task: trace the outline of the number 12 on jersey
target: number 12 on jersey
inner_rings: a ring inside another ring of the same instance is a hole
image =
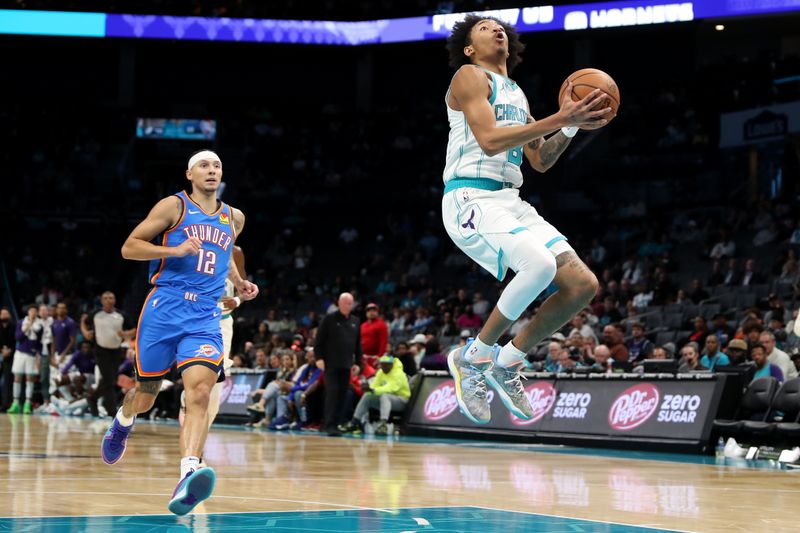
[[[201,249],[198,255],[198,259],[196,269],[197,272],[203,273],[209,275],[214,275],[215,270],[217,255],[213,250],[205,250]]]

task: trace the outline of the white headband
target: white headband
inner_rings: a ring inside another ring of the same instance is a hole
[[[221,162],[221,160],[217,154],[213,152],[208,150],[204,150],[194,155],[189,159],[188,164],[188,171],[199,161],[204,159],[215,160]]]

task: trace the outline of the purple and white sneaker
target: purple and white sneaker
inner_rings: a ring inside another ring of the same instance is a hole
[[[105,434],[101,444],[101,457],[105,463],[111,465],[116,463],[123,457],[126,447],[126,442],[133,425],[126,427],[121,425],[115,417],[111,425]]]
[[[194,471],[190,472],[180,481],[176,487],[168,507],[171,512],[180,516],[187,514],[199,503],[210,497],[214,487],[216,478],[215,471],[209,467],[204,467]]]

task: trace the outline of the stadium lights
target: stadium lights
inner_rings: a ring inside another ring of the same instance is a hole
[[[0,34],[35,35],[82,37],[216,41],[324,45],[364,45],[445,39],[454,25],[466,15],[462,13],[364,21],[285,20],[142,15],[0,9]],[[477,14],[496,17],[514,26],[520,33],[549,31],[584,30],[639,26],[644,27],[697,20],[794,12],[800,11],[800,0],[699,0],[691,2],[670,0],[626,0],[558,5],[543,5],[485,11]],[[725,27],[720,23],[714,28],[721,32]]]

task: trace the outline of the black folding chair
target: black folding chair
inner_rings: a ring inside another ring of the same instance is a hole
[[[800,436],[800,378],[794,378],[785,382],[778,395],[773,403],[774,409],[782,412],[783,416],[782,421],[775,424],[775,430],[778,435],[785,437],[789,437],[796,441]]]
[[[750,384],[741,401],[737,409],[733,419],[718,419],[714,420],[713,425],[714,429],[724,434],[739,433],[743,428],[745,421],[749,421],[755,417],[759,417],[761,422],[766,421],[774,397],[778,388],[778,383],[776,379],[772,377],[763,377],[755,380]]]
[[[778,422],[775,421],[776,416],[782,416],[781,421],[786,420],[795,421],[800,411],[800,378],[794,378],[784,383],[775,394],[765,421],[748,420],[743,422],[742,429],[744,432],[763,435],[771,434],[777,430]]]

